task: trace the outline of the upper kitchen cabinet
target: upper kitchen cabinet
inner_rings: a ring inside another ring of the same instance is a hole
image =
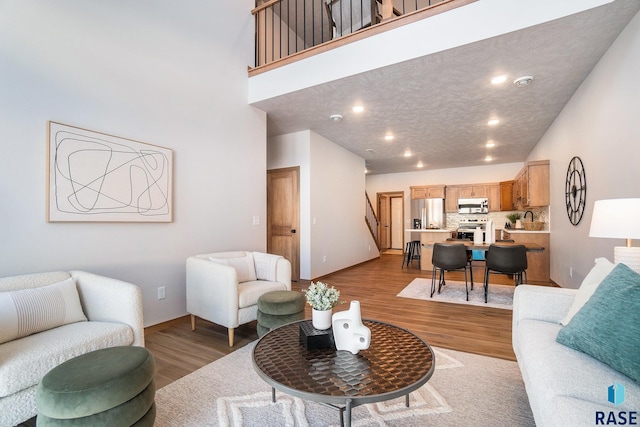
[[[438,186],[410,186],[411,194],[411,199],[441,198],[445,198],[445,185],[440,185]]]
[[[446,186],[445,209],[445,213],[458,213],[458,208],[459,188],[456,186]]]
[[[458,199],[465,198],[488,198],[489,212],[500,211],[500,187],[499,183],[486,183],[482,184],[467,184],[450,186],[446,186],[445,208],[445,212],[450,213],[458,213]]]
[[[486,187],[486,191],[488,202],[489,212],[494,212],[504,210],[501,207],[501,199],[500,186],[499,182],[494,184],[488,184],[484,187]]]
[[[527,163],[515,178],[513,189],[515,206],[519,208],[532,207],[542,207],[550,205],[549,160],[533,161]]]
[[[478,185],[459,186],[459,193],[458,198],[470,198],[487,197],[487,186],[483,184]]]
[[[500,190],[500,211],[511,211],[515,210],[514,203],[514,194],[513,196],[514,181],[512,180],[510,181],[500,182],[499,186]]]

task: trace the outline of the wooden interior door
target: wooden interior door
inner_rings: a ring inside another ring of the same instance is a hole
[[[292,269],[292,280],[297,281],[300,276],[300,249],[299,226],[299,167],[276,169],[267,171],[267,252],[274,254],[281,255],[290,261]]]
[[[378,232],[379,240],[379,246],[381,251],[389,249],[403,249],[404,243],[404,192],[400,191],[392,192],[377,193],[377,215],[379,223],[379,228]]]
[[[385,194],[378,194],[378,204],[379,234],[379,239],[380,249],[383,250],[390,249],[391,245],[391,231],[390,222],[391,218],[390,211],[390,198]]]
[[[390,231],[391,238],[390,245],[391,249],[403,249],[404,239],[404,230],[403,226],[404,218],[404,201],[403,197],[393,196],[390,199],[391,208]]]

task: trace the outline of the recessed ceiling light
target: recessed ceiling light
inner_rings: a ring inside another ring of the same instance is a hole
[[[412,155],[411,151],[407,149],[406,151],[405,149],[404,156],[405,157],[411,157]]]
[[[424,166],[423,162],[421,161],[419,161],[416,166],[418,167],[416,168],[423,168]]]
[[[485,158],[485,162],[486,161],[488,162],[493,160],[494,159],[490,156],[486,156]]]
[[[505,82],[507,80],[508,76],[506,75],[500,75],[496,76],[491,79],[491,83],[495,85],[501,84]]]
[[[386,134],[384,137],[385,140],[388,141],[392,141],[394,139],[394,135],[390,134]]]
[[[495,118],[493,119],[491,119],[486,123],[491,126],[497,125],[500,121],[499,119]]]
[[[488,148],[496,147],[495,146],[495,142],[492,140],[488,140],[485,146]]]
[[[356,105],[352,108],[354,112],[359,113],[363,112],[364,110],[364,106],[360,105]]]
[[[331,120],[335,122],[338,122],[342,120],[343,116],[339,114],[332,114],[330,117]]]
[[[532,76],[523,76],[514,80],[513,84],[519,87],[523,87],[528,85],[533,81],[534,77]]]

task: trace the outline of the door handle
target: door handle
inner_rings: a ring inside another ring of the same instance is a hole
[[[294,234],[296,233],[296,229],[291,229],[291,233]]]

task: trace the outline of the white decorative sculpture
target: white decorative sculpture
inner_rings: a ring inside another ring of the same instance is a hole
[[[359,301],[352,301],[349,310],[335,313],[332,317],[332,322],[334,339],[337,350],[346,350],[356,355],[360,350],[364,350],[368,348],[370,344],[371,332],[368,327],[364,326],[361,319],[360,305]]]

